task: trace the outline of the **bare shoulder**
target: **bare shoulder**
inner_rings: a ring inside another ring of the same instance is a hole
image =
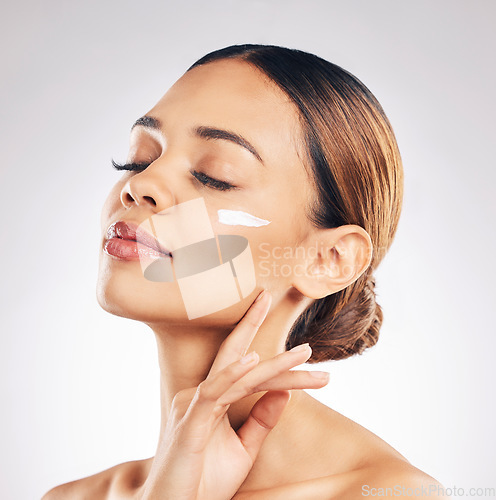
[[[444,493],[445,488],[435,479],[413,465],[401,454],[378,436],[354,421],[322,405],[325,417],[322,421],[322,427],[326,428],[325,422],[332,423],[332,428],[327,437],[336,441],[336,432],[341,436],[351,452],[350,459],[346,464],[345,469],[338,473],[325,476],[322,480],[322,488],[328,490],[322,498],[332,498],[337,500],[353,498],[375,498],[387,497],[406,498],[427,497],[433,499],[449,499]],[[345,448],[341,448],[342,456],[345,456]],[[328,496],[330,490],[333,496]]]
[[[433,499],[446,499],[443,486],[435,479],[414,466],[396,450],[379,437],[359,424],[323,404],[304,392],[298,396],[303,412],[293,413],[296,424],[280,438],[284,446],[275,456],[284,456],[284,462],[278,469],[276,463],[267,475],[259,466],[259,476],[243,484],[233,500],[262,500],[268,498],[272,500],[344,500],[370,498],[408,498],[427,497]],[[313,425],[302,426],[300,422],[311,422]],[[263,468],[272,467],[271,463],[265,463]]]
[[[444,495],[444,487],[433,478],[407,463],[401,460],[394,459],[389,462],[385,462],[374,466],[340,474],[327,476],[283,485],[262,490],[240,492],[234,496],[232,500],[264,500],[268,498],[272,500],[299,500],[303,499],[322,500],[344,500],[370,498],[409,498],[426,497],[439,500],[449,500],[450,497]]]
[[[114,498],[132,498],[131,492],[136,490],[143,479],[143,471],[148,460],[136,460],[122,463],[100,472],[93,475],[72,481],[56,486],[45,493],[41,500],[65,500],[70,498],[72,500],[110,500]]]
[[[93,475],[72,481],[56,486],[48,491],[40,500],[60,500],[69,498],[77,500],[80,499],[93,498],[96,500],[108,498],[108,493],[110,489],[115,472],[116,466]]]
[[[357,471],[356,475],[351,472],[348,484],[344,486],[342,493],[337,498],[348,498],[352,497],[362,498],[367,497],[371,498],[384,497],[407,498],[427,497],[431,499],[445,500],[450,498],[444,494],[445,488],[437,480],[405,461],[395,459],[382,463],[378,463],[368,468]]]

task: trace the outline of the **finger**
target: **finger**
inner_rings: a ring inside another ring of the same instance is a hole
[[[284,373],[277,375],[272,378],[261,383],[252,389],[248,395],[262,391],[285,390],[310,389],[317,389],[323,387],[329,383],[329,373],[324,371],[290,370]]]
[[[267,315],[271,302],[271,296],[269,292],[264,289],[258,296],[237,325],[229,335],[222,343],[211,367],[207,378],[211,375],[218,373],[232,363],[238,360],[245,354],[258,330]]]
[[[290,398],[290,391],[270,391],[261,397],[254,405],[247,419],[237,432],[239,438],[252,461],[254,462],[265,439],[278,422],[280,417]]]
[[[287,351],[267,360],[262,361],[257,366],[229,388],[219,399],[219,405],[225,405],[230,404],[249,395],[264,389],[260,388],[268,385],[269,381],[283,374],[287,377],[293,377],[293,381],[301,380],[302,375],[297,374],[297,372],[289,372],[290,369],[305,362],[311,355],[312,349],[308,344],[304,344],[292,350]],[[298,387],[289,387],[279,386],[278,389],[289,389]]]
[[[221,396],[231,387],[251,370],[256,366],[260,359],[258,354],[254,351],[246,356],[228,366],[221,372],[202,381],[199,385],[184,418],[191,422],[193,427],[198,424],[202,427],[205,422],[210,422],[210,417],[218,418],[218,414],[213,414],[214,409],[219,406],[218,401]],[[223,411],[227,411],[226,407]]]

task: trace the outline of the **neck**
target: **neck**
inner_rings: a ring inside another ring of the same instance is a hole
[[[162,323],[147,324],[154,331],[156,339],[160,372],[161,420],[159,441],[165,430],[174,397],[178,391],[196,386],[206,378],[223,340],[231,333],[232,329],[191,327],[189,325],[173,326]],[[291,326],[308,303],[288,295],[273,304],[264,322],[246,352],[257,351],[261,362],[285,351],[285,342]],[[245,422],[255,402],[265,393],[259,392],[231,404],[228,410],[228,417],[232,426],[236,430]],[[289,413],[289,406],[296,403],[296,398],[292,397],[284,413]]]

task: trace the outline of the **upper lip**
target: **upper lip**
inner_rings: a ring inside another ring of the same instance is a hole
[[[106,239],[114,238],[118,238],[135,241],[166,255],[171,256],[171,252],[162,246],[157,239],[152,236],[136,223],[131,221],[124,221],[120,220],[111,224],[108,229],[106,235]]]

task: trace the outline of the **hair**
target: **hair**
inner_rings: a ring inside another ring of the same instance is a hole
[[[311,221],[317,228],[334,228],[344,225],[353,224],[364,228],[370,235],[373,247],[371,263],[364,273],[346,288],[323,298],[314,300],[297,319],[289,332],[285,346],[288,350],[301,343],[308,342],[313,349],[308,363],[342,359],[357,354],[376,344],[383,319],[382,309],[376,300],[374,271],[388,250],[395,235],[402,207],[403,193],[403,167],[397,143],[390,123],[377,99],[363,83],[346,70],[315,55],[299,50],[271,45],[244,44],[231,46],[211,52],[198,60],[188,70],[215,61],[232,58],[244,61],[257,68],[289,96],[299,113],[308,164],[311,170],[316,195],[308,214]]]

